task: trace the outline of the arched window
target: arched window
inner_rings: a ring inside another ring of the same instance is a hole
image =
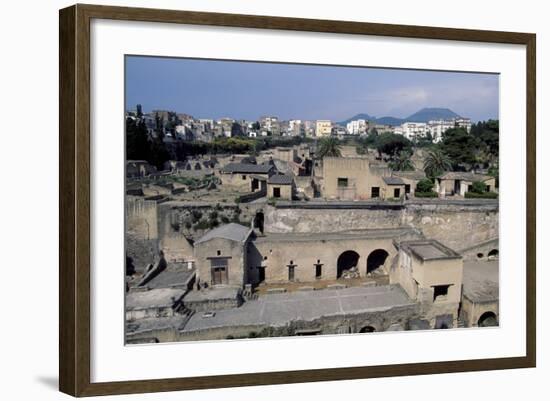
[[[492,312],[486,312],[482,314],[478,320],[478,327],[491,327],[498,326],[498,320],[496,314]]]
[[[370,273],[374,271],[385,264],[386,260],[389,255],[388,252],[383,249],[377,249],[372,252],[369,255],[367,259],[367,273]]]
[[[371,333],[376,331],[376,329],[372,326],[363,326],[359,331],[359,333]]]
[[[350,250],[344,252],[338,257],[337,264],[337,278],[341,277],[344,271],[349,271],[350,269],[357,268],[359,258],[359,254],[357,252]]]

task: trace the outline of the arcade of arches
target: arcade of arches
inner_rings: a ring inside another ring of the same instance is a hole
[[[366,265],[366,271],[360,271],[362,269],[358,266],[360,255],[351,249],[340,254],[337,260],[337,278],[340,278],[344,272],[352,270],[359,270],[360,275],[371,273],[384,265],[389,255],[387,251],[383,249],[377,249],[368,254]]]

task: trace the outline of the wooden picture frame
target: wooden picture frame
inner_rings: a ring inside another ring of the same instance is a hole
[[[59,21],[60,33],[59,108],[60,138],[60,199],[59,203],[60,243],[60,266],[59,387],[62,392],[75,396],[85,396],[182,390],[368,378],[534,367],[536,360],[536,290],[535,261],[536,239],[536,168],[535,163],[536,83],[535,34],[337,21],[181,11],[85,5],[75,5],[60,11]],[[391,365],[269,372],[181,378],[92,383],[90,379],[91,345],[90,322],[90,212],[90,21],[95,18],[102,19],[249,28],[334,33],[428,39],[526,45],[527,98],[527,170],[526,263],[527,267],[526,286],[526,356],[518,357]]]

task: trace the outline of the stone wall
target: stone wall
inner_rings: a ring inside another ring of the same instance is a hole
[[[146,200],[142,198],[130,196],[126,198],[126,235],[125,239],[126,253],[132,260],[137,272],[142,272],[149,263],[153,263],[155,257],[159,252],[158,235],[157,202]]]
[[[322,233],[355,230],[406,227],[413,227],[421,231],[425,237],[435,239],[456,251],[499,237],[498,224],[499,216],[497,201],[436,201],[409,201],[402,203],[387,202],[375,203],[370,202],[351,204],[334,202],[317,205],[310,203],[302,206],[279,204],[274,207],[265,207],[265,225],[264,229],[266,233]]]

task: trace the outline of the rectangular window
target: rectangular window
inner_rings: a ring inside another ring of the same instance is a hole
[[[274,187],[273,190],[273,197],[276,198],[280,198],[281,196],[281,191],[279,187]]]
[[[433,286],[434,292],[433,300],[434,302],[438,300],[445,300],[448,294],[448,292],[450,285],[435,285],[437,286]]]
[[[246,180],[246,175],[242,175],[242,180]]]
[[[348,187],[348,178],[338,178],[338,179],[337,183],[338,187],[342,187],[343,188]]]
[[[318,279],[322,277],[322,264],[316,264],[315,267],[315,278]]]
[[[400,188],[395,188],[394,191],[394,198],[399,198],[400,196]]]
[[[295,265],[289,265],[288,268],[289,268],[288,273],[288,277],[289,281],[294,281],[295,279]]]
[[[405,193],[408,194],[410,193],[411,189],[411,188],[410,184],[406,184],[405,187]]]
[[[372,187],[371,190],[371,198],[379,198],[380,196],[380,188],[378,187]]]

